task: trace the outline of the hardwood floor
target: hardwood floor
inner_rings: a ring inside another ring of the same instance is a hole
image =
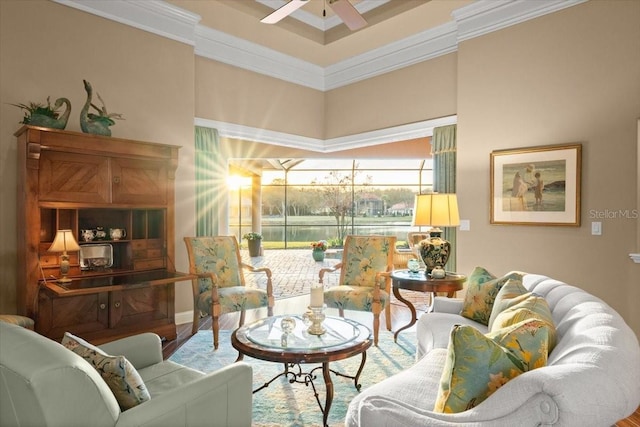
[[[303,313],[308,302],[308,296],[303,296],[278,300],[274,309],[274,314],[297,313]],[[177,325],[177,339],[163,344],[163,353],[165,360],[172,354],[191,337],[192,324],[188,324]],[[394,330],[403,325],[407,324],[410,319],[410,312],[402,303],[393,303],[391,307],[391,319]],[[239,314],[235,313],[222,316],[220,320],[220,328],[232,330],[236,328],[239,320]],[[615,424],[616,427],[640,427],[640,407],[630,417],[620,421]],[[253,310],[246,313],[246,323],[256,320],[267,316],[266,309]],[[349,312],[350,317],[367,325],[371,325],[371,313],[365,313]],[[201,320],[198,330],[211,330],[211,321],[209,317]],[[382,328],[384,328],[385,322],[384,314],[382,314],[380,323]],[[333,312],[329,309],[328,314],[337,316],[337,311]],[[418,317],[423,313],[418,312]]]

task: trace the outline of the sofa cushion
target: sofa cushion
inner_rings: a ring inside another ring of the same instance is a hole
[[[520,280],[508,280],[496,295],[489,320],[488,329],[491,330],[496,317],[500,313],[506,309],[516,304],[522,300],[521,296],[530,293],[524,286]]]
[[[531,319],[487,336],[471,326],[465,325],[457,325],[452,328],[447,357],[440,381],[437,399],[434,408],[434,412],[454,413],[463,412],[476,406],[486,399],[508,381],[531,369],[546,365],[547,354],[548,324],[537,319]]]
[[[512,272],[500,278],[498,278],[482,267],[476,267],[467,280],[467,288],[462,309],[460,313],[462,316],[468,318],[484,325],[488,325],[495,299],[502,286],[510,279],[522,281],[522,273],[516,272]]]
[[[67,332],[64,336],[61,344],[83,358],[91,364],[98,372],[112,391],[122,410],[126,410],[150,399],[149,393],[141,377],[131,363],[123,356],[110,356],[97,347]]]
[[[495,331],[528,319],[539,319],[549,324],[549,351],[552,351],[556,343],[556,331],[550,309],[548,304],[544,298],[534,293],[528,293],[512,298],[509,302],[509,306],[505,308],[494,317],[490,332]],[[502,301],[506,304],[506,299]]]

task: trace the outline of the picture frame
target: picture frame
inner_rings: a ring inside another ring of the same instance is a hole
[[[541,146],[503,150],[497,150],[490,153],[490,166],[491,205],[490,224],[556,226],[580,226],[581,176],[581,166],[582,144],[573,144]]]

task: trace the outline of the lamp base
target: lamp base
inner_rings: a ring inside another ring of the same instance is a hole
[[[426,273],[431,274],[434,268],[438,267],[442,270],[448,260],[451,250],[451,246],[449,242],[441,238],[442,231],[438,228],[435,228],[430,231],[430,237],[421,241],[419,244],[419,253],[426,266]]]

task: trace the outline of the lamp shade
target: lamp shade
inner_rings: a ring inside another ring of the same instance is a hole
[[[414,205],[413,226],[421,226],[444,227],[458,226],[460,223],[457,199],[456,194],[445,194],[434,193],[430,194],[424,194],[416,195]]]
[[[68,251],[79,251],[80,248],[73,235],[71,230],[58,230],[56,234],[55,238],[52,244],[47,251],[52,252],[61,252],[65,253]]]

